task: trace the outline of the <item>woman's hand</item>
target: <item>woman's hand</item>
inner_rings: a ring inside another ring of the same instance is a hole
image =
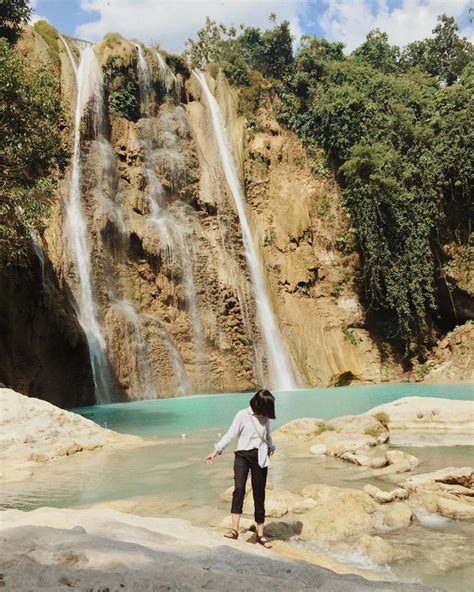
[[[205,460],[206,460],[207,464],[213,464],[216,457],[217,457],[218,453],[215,449],[212,453],[207,456]]]

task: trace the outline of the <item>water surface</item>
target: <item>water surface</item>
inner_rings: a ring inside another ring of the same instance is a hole
[[[222,492],[232,485],[232,444],[213,466],[206,465],[204,459],[238,410],[248,405],[251,393],[206,395],[170,399],[141,401],[76,409],[78,413],[114,430],[157,439],[158,444],[126,450],[108,450],[92,454],[82,454],[53,463],[48,463],[27,482],[4,484],[0,493],[0,508],[13,507],[27,510],[43,506],[64,507],[79,506],[133,498],[135,506],[132,510],[147,515],[169,515],[187,519],[195,524],[217,526],[228,513],[229,504],[221,499]],[[472,525],[450,521],[423,524],[416,522],[411,528],[382,534],[406,558],[391,568],[398,576],[413,578],[453,591],[468,590],[472,573],[468,566],[474,533]],[[305,416],[329,419],[340,416],[364,412],[378,405],[407,396],[426,396],[470,400],[474,399],[473,385],[462,384],[440,385],[408,384],[390,385],[303,390],[277,393],[277,418],[273,425],[277,427],[293,419]],[[362,488],[364,484],[371,483],[385,489],[393,486],[380,478],[368,477],[365,469],[333,458],[309,458],[305,442],[282,445],[271,462],[270,479],[275,487],[299,493],[308,483],[323,483],[340,487]],[[422,461],[414,472],[427,472],[446,466],[464,466],[472,463],[474,448],[470,446],[404,448]],[[444,558],[441,564],[436,558],[440,553]]]

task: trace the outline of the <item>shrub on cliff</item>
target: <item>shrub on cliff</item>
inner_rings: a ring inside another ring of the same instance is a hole
[[[140,90],[136,78],[136,74],[132,64],[125,64],[118,56],[112,55],[107,58],[106,64],[103,66],[104,78],[104,85],[110,113],[121,116],[133,121],[137,120],[140,114],[140,101],[139,96]]]
[[[26,252],[26,243],[32,231],[39,229],[47,209],[48,199],[54,189],[58,173],[65,166],[66,152],[62,140],[61,131],[64,115],[57,80],[48,69],[42,66],[28,64],[5,39],[0,39],[0,266],[22,262]]]
[[[15,42],[21,34],[21,27],[29,22],[32,11],[27,0],[0,0],[0,38],[4,38],[11,43]]]

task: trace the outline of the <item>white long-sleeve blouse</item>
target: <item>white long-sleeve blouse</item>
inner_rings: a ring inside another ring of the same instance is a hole
[[[219,441],[213,446],[220,455],[234,438],[238,436],[239,438],[236,450],[251,450],[260,446],[263,440],[267,443],[269,451],[273,452],[275,448],[270,432],[270,422],[268,418],[263,418],[254,414],[250,407],[237,412],[229,429]]]

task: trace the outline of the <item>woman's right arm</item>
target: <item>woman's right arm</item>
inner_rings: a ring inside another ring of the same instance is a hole
[[[228,446],[233,439],[239,435],[241,430],[241,426],[240,413],[237,413],[228,431],[224,435],[219,442],[214,445],[214,449],[219,453],[217,454],[222,454],[223,450]]]
[[[213,464],[214,460],[216,456],[222,454],[223,451],[236,436],[239,435],[242,428],[239,413],[237,413],[229,429],[219,442],[214,445],[214,451],[206,457],[207,464]]]

